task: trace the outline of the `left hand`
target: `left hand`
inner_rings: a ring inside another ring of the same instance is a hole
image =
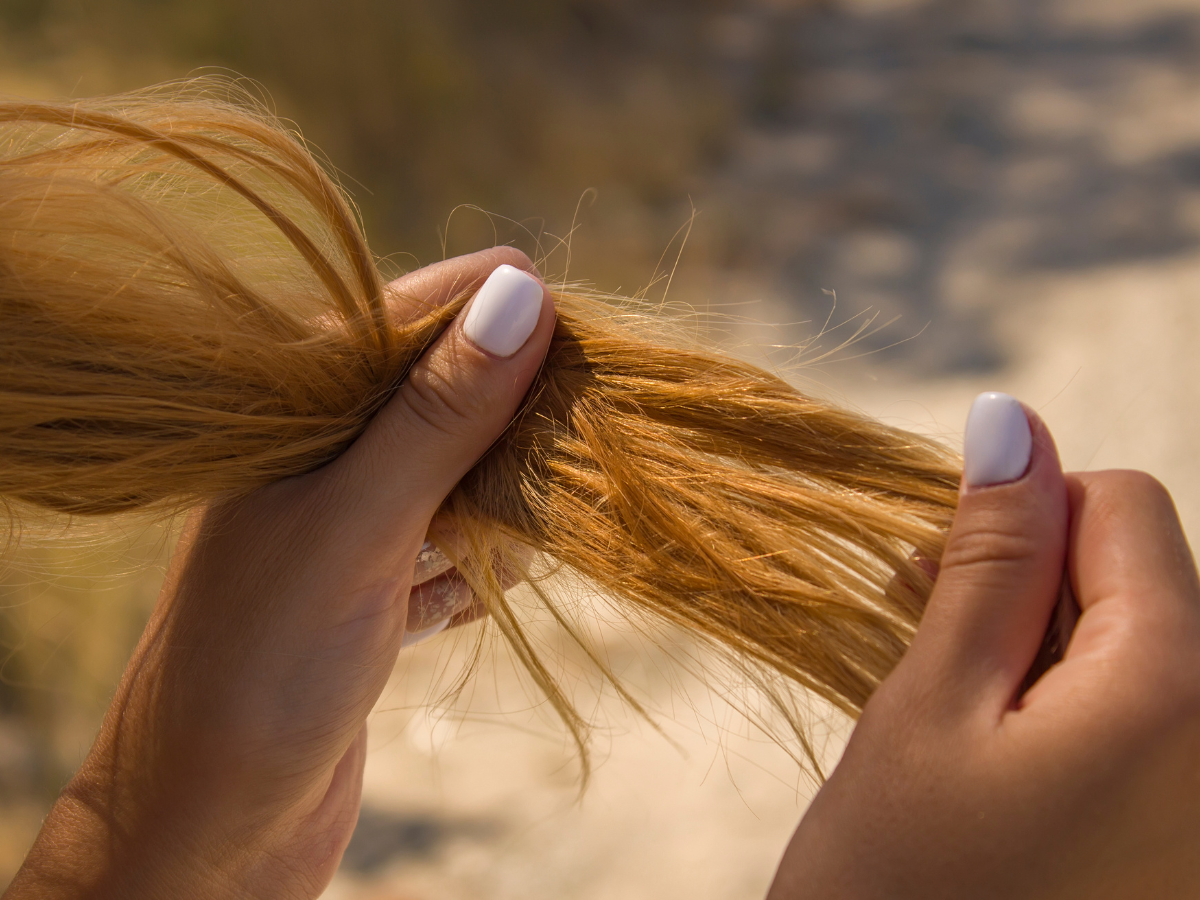
[[[6,897],[318,897],[332,877],[357,820],[365,753],[366,719],[389,677],[406,632],[414,565],[432,518],[442,501],[509,424],[546,354],[556,318],[549,293],[541,283],[507,271],[516,294],[525,291],[527,340],[508,311],[464,331],[469,305],[421,360],[364,434],[342,456],[320,470],[266,487],[243,499],[212,506],[191,518],[151,618],[85,764],[60,798]],[[501,264],[533,273],[530,259],[513,249],[499,248],[420,269],[389,286],[398,303],[438,304],[480,285]],[[438,623],[413,621],[418,630]]]

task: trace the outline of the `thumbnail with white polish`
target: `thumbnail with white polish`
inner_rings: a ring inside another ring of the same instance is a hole
[[[493,271],[473,298],[462,325],[463,333],[474,343],[485,351],[502,358],[512,356],[524,345],[538,322],[543,300],[543,286],[537,279],[525,272],[510,265],[500,265]]]
[[[1027,416],[1019,401],[1006,393],[988,392],[979,395],[973,403],[968,416],[964,441],[964,478],[967,486],[978,487],[1007,483],[1020,478],[1029,466],[1032,448],[1031,432]]]

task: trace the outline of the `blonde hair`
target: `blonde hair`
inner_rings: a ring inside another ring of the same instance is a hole
[[[239,494],[322,465],[353,441],[468,297],[402,322],[389,309],[383,280],[346,197],[295,134],[227,85],[206,80],[88,102],[0,102],[0,494],[17,516],[24,506],[89,517],[133,510],[170,511]],[[709,350],[664,345],[599,296],[559,289],[557,328],[544,366],[512,426],[447,499],[437,521],[459,533],[469,551],[455,560],[499,628],[585,750],[586,724],[556,683],[496,580],[496,561],[521,568],[527,547],[594,583],[633,619],[648,616],[680,626],[712,644],[771,693],[800,685],[854,716],[903,654],[932,585],[920,559],[938,560],[956,502],[959,461],[936,443],[804,396],[777,376]],[[540,582],[534,590],[568,634],[585,643]],[[790,720],[806,754],[816,760],[799,721]]]

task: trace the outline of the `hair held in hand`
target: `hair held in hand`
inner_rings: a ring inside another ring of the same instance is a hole
[[[238,495],[323,465],[351,443],[469,296],[405,321],[389,308],[386,286],[348,200],[296,136],[224,82],[200,81],[84,103],[0,102],[0,494],[16,514],[32,507],[89,517],[140,509],[170,511]],[[631,620],[663,620],[701,637],[771,693],[802,686],[855,715],[905,651],[931,587],[916,558],[938,559],[956,500],[958,460],[937,444],[805,396],[775,375],[707,350],[664,344],[607,298],[567,289],[554,291],[559,321],[547,359],[514,423],[447,499],[437,519],[470,549],[456,562],[517,654],[581,742],[586,726],[553,678],[496,579],[497,563],[524,566],[528,548],[599,587]],[[579,641],[543,584],[533,592]]]

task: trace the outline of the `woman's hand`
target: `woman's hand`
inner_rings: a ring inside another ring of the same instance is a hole
[[[7,897],[317,897],[339,864],[357,818],[365,751],[365,720],[386,684],[405,635],[414,567],[431,519],[448,492],[508,426],[543,359],[554,327],[554,306],[541,281],[515,270],[533,271],[527,256],[503,247],[421,269],[390,286],[401,316],[414,312],[403,304],[438,304],[489,281],[415,368],[361,438],[340,458],[317,472],[270,486],[242,500],[210,508],[190,521],[151,619],[114,699],[96,745],[55,807]]]
[[[1192,557],[1170,497],[1155,480],[1133,471],[1063,475],[1051,437],[1032,412],[1032,460],[1020,454],[1026,417],[1010,397],[983,395],[968,421],[964,491],[933,595],[910,652],[870,701],[838,766],[807,812],[784,857],[769,899],[800,898],[1167,898],[1200,896],[1200,589]],[[1018,689],[1038,650],[1058,597],[1065,563],[1082,613],[1062,662],[1049,670],[1023,697]]]

